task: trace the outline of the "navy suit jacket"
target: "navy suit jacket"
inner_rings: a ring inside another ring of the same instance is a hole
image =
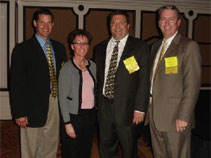
[[[50,83],[49,68],[47,60],[45,55],[38,41],[34,35],[32,38],[19,44],[14,48],[12,56],[11,70],[10,93],[11,112],[14,119],[27,116],[28,117],[29,127],[40,127],[44,126],[47,119],[48,109],[49,105]],[[56,73],[57,77],[62,64],[66,60],[65,47],[60,43],[53,40],[50,40],[52,44],[55,53],[56,63]]]

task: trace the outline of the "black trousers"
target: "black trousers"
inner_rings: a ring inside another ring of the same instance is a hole
[[[77,137],[74,139],[67,135],[65,129],[65,124],[63,123],[61,128],[61,132],[62,152],[62,158],[90,158],[91,156],[91,151],[94,133],[95,129],[96,121],[96,110],[91,110],[91,111],[83,113],[79,113],[79,115],[72,115],[71,113],[71,122],[73,126],[76,133]]]
[[[123,158],[137,158],[137,126],[132,124],[130,125],[132,126],[121,125],[123,124],[120,125],[116,123],[112,106],[114,106],[112,101],[110,101],[106,99],[104,99],[105,104],[101,106],[106,106],[106,108],[102,108],[105,110],[100,113],[100,115],[99,134],[100,138],[100,158],[118,158],[118,149],[119,143],[122,150],[122,152]],[[121,104],[120,107],[121,109]]]

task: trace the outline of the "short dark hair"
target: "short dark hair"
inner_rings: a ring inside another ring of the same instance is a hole
[[[158,9],[158,21],[160,18],[160,16],[163,10],[166,9],[175,10],[177,14],[178,19],[182,18],[181,17],[179,10],[175,5],[165,5],[167,6],[163,6]]]
[[[91,43],[92,39],[92,35],[88,32],[82,29],[75,29],[77,30],[73,30],[73,31],[69,33],[67,40],[68,38],[68,43],[71,44],[73,44],[74,40],[75,40],[76,36],[83,36],[87,37],[89,45]]]
[[[116,15],[121,15],[125,16],[127,23],[128,25],[129,23],[129,16],[126,11],[120,10],[116,10],[112,12],[108,15],[108,24],[112,23],[111,22],[112,17]]]
[[[34,12],[33,16],[33,20],[37,21],[39,17],[39,15],[43,14],[46,15],[50,15],[53,23],[54,19],[54,17],[52,12],[46,8],[42,8]]]

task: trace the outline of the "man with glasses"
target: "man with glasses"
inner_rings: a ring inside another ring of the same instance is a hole
[[[96,46],[94,57],[97,67],[97,103],[99,107],[99,122],[100,154],[100,158],[118,158],[118,144],[120,143],[122,150],[122,154],[124,158],[137,158],[137,125],[143,121],[148,100],[149,88],[149,46],[139,39],[129,36],[129,29],[130,27],[128,14],[122,11],[116,11],[109,14],[109,24],[112,37],[104,41]]]

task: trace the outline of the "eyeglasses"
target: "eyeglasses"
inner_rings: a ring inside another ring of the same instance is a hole
[[[79,41],[76,42],[73,42],[73,44],[87,46],[85,45],[89,45],[88,41],[87,43],[85,43],[87,42],[83,43]]]

